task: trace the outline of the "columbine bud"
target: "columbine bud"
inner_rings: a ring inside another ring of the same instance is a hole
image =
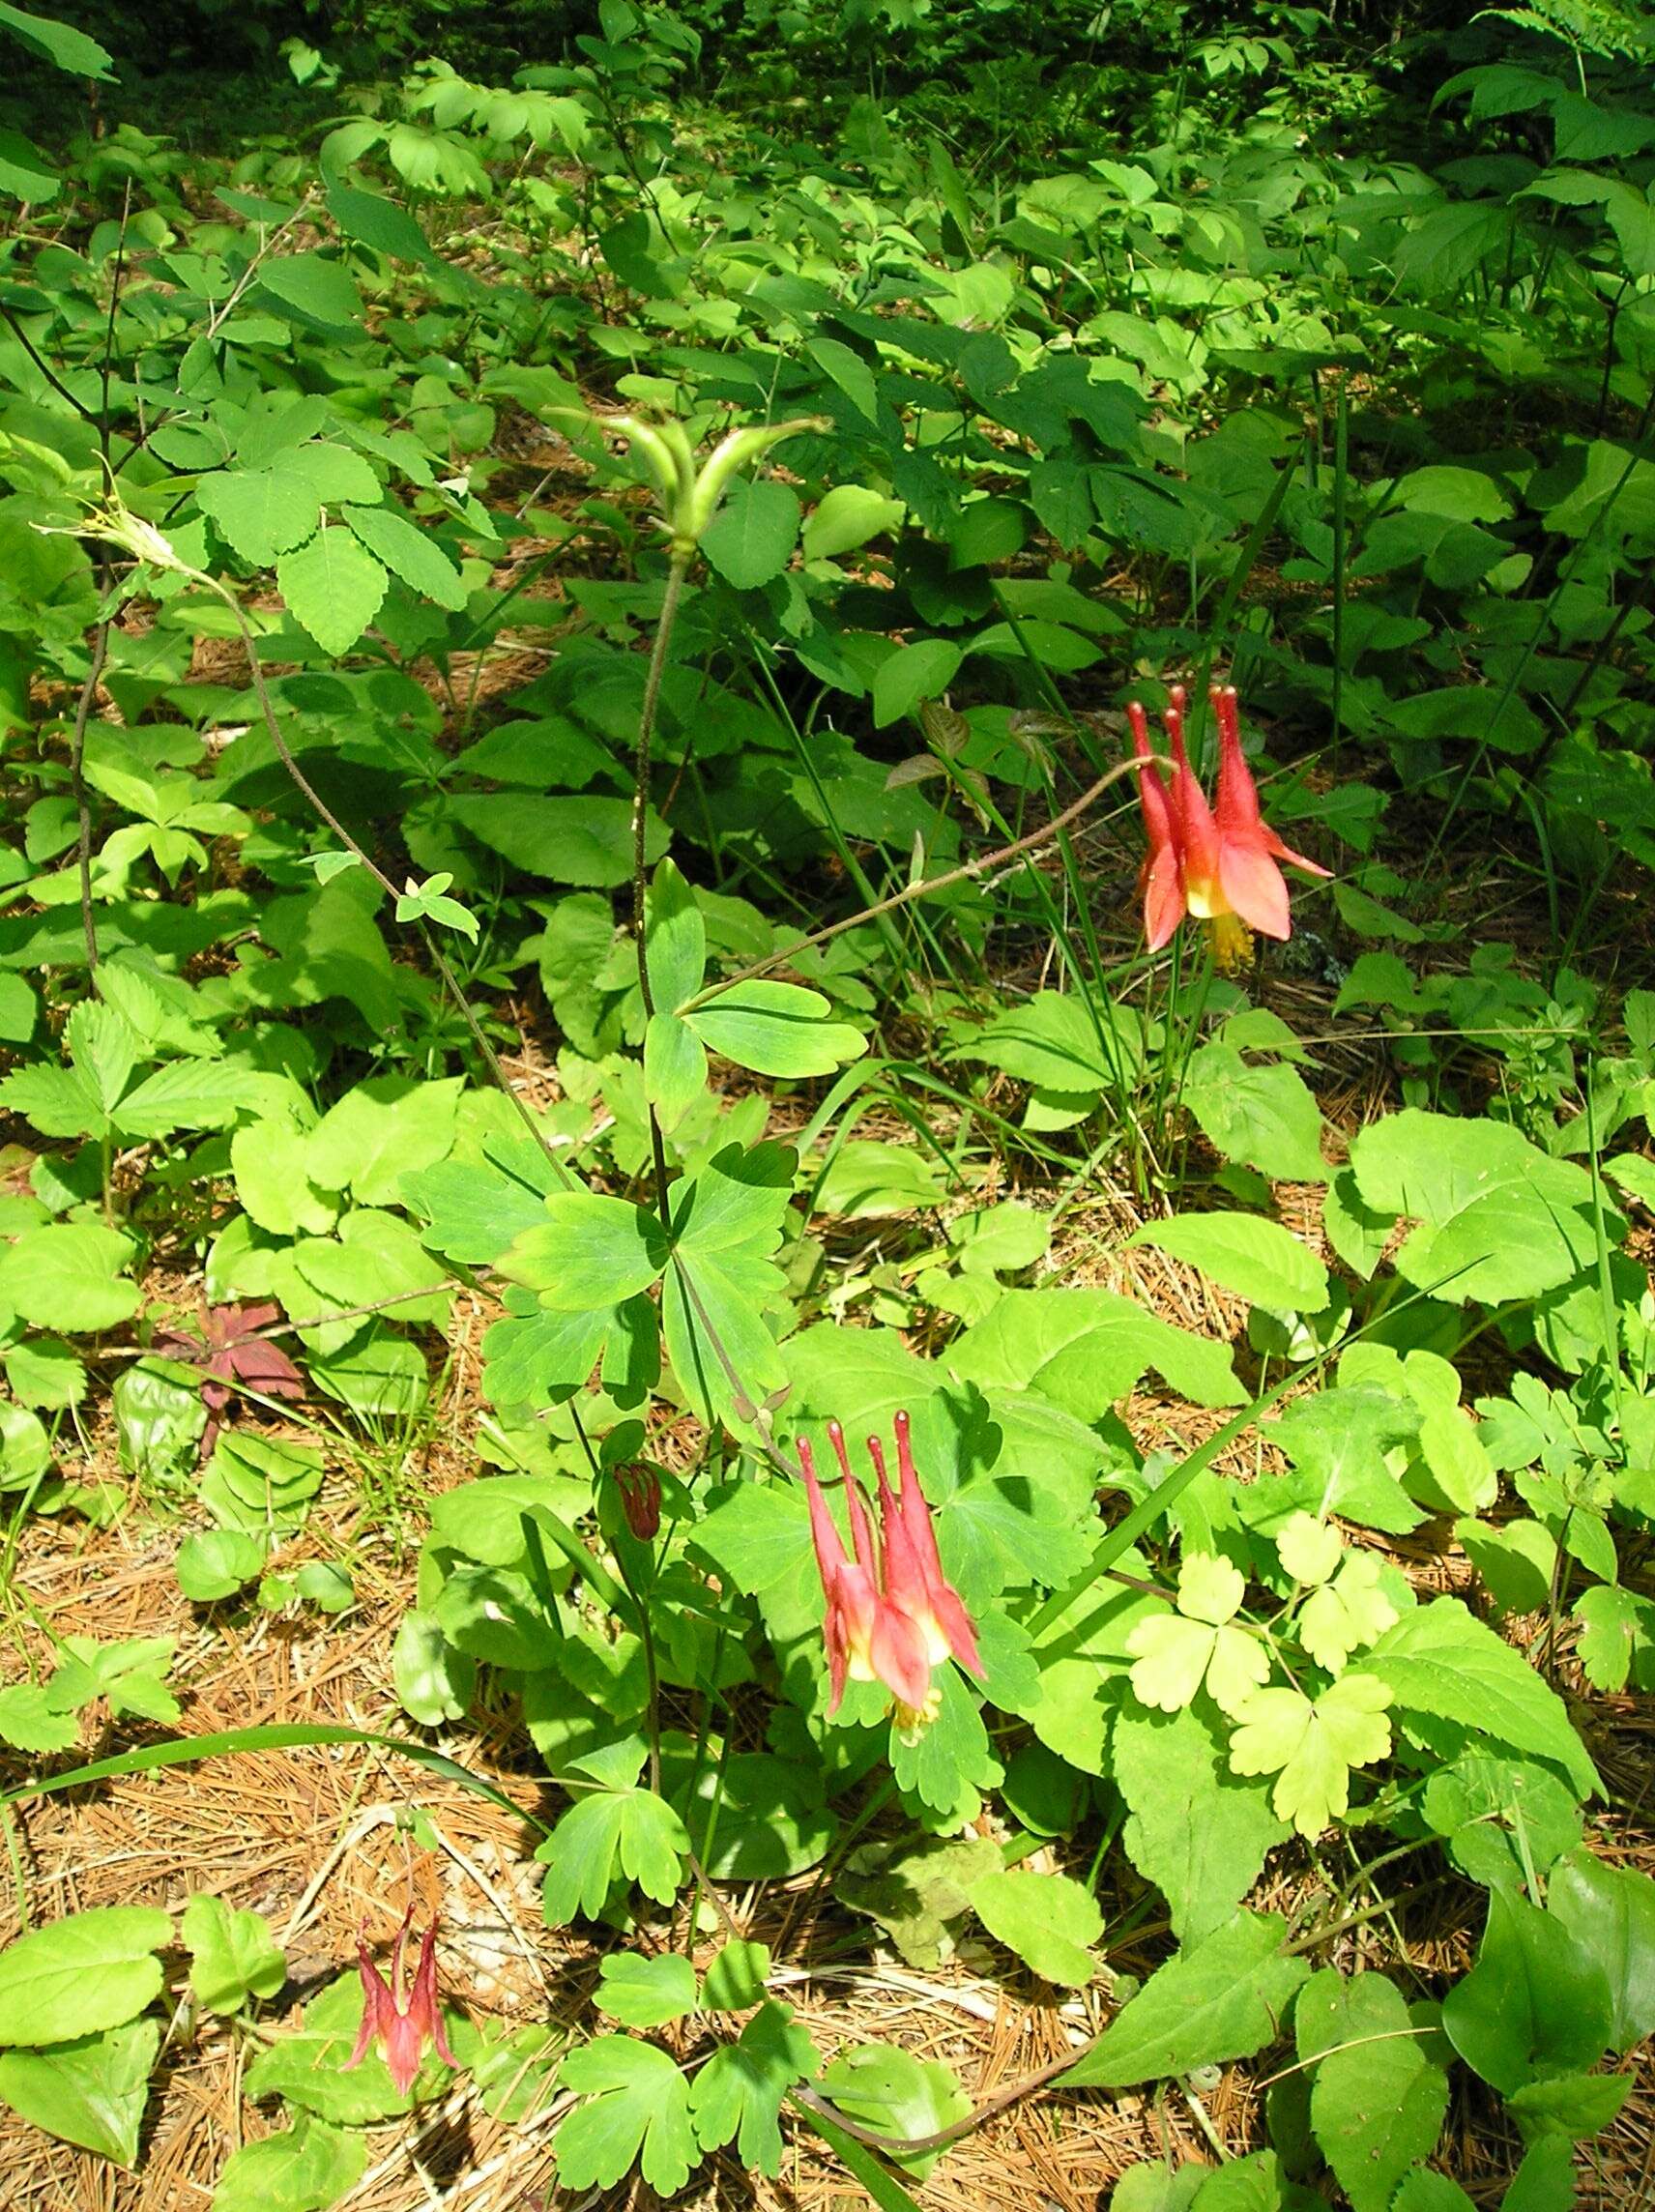
[[[658,1533],[661,1509],[661,1483],[653,1470],[642,1465],[619,1466],[611,1470],[626,1523],[633,1536],[642,1542],[652,1542]]]

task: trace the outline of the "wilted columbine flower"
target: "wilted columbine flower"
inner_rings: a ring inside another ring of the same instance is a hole
[[[449,2046],[436,1994],[435,1923],[425,1931],[411,1989],[404,1986],[404,1951],[414,1914],[411,1903],[394,1940],[391,1985],[387,1984],[369,1955],[365,1939],[365,1921],[358,1949],[364,2007],[356,2044],[342,2070],[349,2071],[361,2064],[373,2042],[378,2039],[397,2094],[406,2096],[420,2070],[424,2044],[428,2037],[444,2063],[453,2069],[458,2063]]]
[[[849,1464],[842,1428],[835,1419],[827,1428],[842,1474],[855,1556],[848,1559],[815,1470],[811,1446],[801,1437],[798,1448],[809,1504],[813,1541],[827,1603],[824,1632],[830,1685],[829,1717],[839,1708],[846,1679],[879,1681],[893,1694],[898,1728],[913,1732],[935,1718],[942,1698],[932,1671],[950,1655],[980,1679],[983,1674],[973,1626],[957,1592],[944,1576],[930,1516],[913,1461],[908,1412],[898,1412],[894,1422],[900,1495],[891,1493],[881,1440],[867,1439],[876,1477],[880,1527],[876,1540],[868,1505]]]
[[[1126,709],[1140,766],[1137,775],[1149,848],[1138,883],[1149,950],[1165,946],[1186,913],[1206,924],[1216,966],[1227,973],[1242,963],[1250,950],[1250,930],[1283,941],[1292,934],[1288,888],[1277,862],[1283,860],[1313,875],[1327,877],[1331,872],[1287,847],[1262,819],[1257,791],[1240,744],[1237,693],[1233,686],[1213,686],[1209,694],[1219,730],[1220,755],[1216,809],[1210,806],[1188,763],[1183,731],[1185,689],[1175,684],[1164,717],[1175,768],[1170,789],[1153,762],[1145,709],[1135,700]]]

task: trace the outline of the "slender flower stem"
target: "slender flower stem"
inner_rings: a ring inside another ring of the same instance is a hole
[[[675,542],[649,663],[636,743],[632,823],[633,844],[632,914],[641,998],[647,1022],[655,1014],[647,951],[648,864],[648,830],[653,739],[666,664],[683,588],[694,551],[682,551]],[[672,1230],[664,1141],[653,1100],[647,1100],[656,1202],[665,1228]]]

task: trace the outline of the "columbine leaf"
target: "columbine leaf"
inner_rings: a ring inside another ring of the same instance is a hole
[[[1348,1811],[1350,1769],[1380,1760],[1390,1751],[1391,1732],[1383,1711],[1390,1702],[1387,1686],[1369,1677],[1350,1674],[1335,1682],[1313,1703],[1296,1689],[1262,1689],[1241,1707],[1241,1722],[1231,1742],[1230,1762],[1237,1774],[1279,1774],[1272,1799],[1275,1812],[1311,1841],[1321,1835],[1332,1817]]]
[[[587,2100],[565,2119],[555,2139],[560,2180],[569,2190],[613,2190],[636,2161],[650,2186],[668,2198],[682,2189],[702,2157],[690,2124],[689,2083],[666,2052],[626,2036],[600,2036],[566,2055],[560,2069],[559,2083]]]
[[[1352,1650],[1375,1642],[1399,1618],[1398,1609],[1380,1586],[1385,1564],[1377,1553],[1362,1551],[1348,1555],[1336,1580],[1314,1590],[1301,1610],[1298,1622],[1301,1643],[1320,1667],[1338,1674]]]
[[[788,2088],[817,2073],[821,2058],[807,2031],[793,2023],[789,2008],[770,1999],[745,2023],[738,2042],[719,2048],[697,2076],[690,2092],[691,2114],[697,2137],[705,2152],[719,2148],[735,2138],[742,2167],[774,2178],[780,2171],[782,2141],[777,2118]]]
[[[594,1998],[597,2010],[630,2027],[649,2028],[681,2019],[695,2007],[697,1992],[694,1965],[680,1954],[665,1952],[650,1957],[624,1952],[606,1957],[599,1965],[599,1985]]]
[[[1293,1513],[1277,1531],[1275,1539],[1281,1565],[1301,1586],[1326,1585],[1333,1575],[1345,1551],[1344,1539],[1338,1528],[1304,1511]]]
[[[601,1909],[620,1872],[660,1903],[670,1902],[677,1892],[689,1839],[681,1819],[664,1801],[646,1789],[598,1790],[577,1800],[535,1855],[547,1869],[542,1890],[542,1908],[547,1926],[566,1926],[579,1914],[594,1918]]]

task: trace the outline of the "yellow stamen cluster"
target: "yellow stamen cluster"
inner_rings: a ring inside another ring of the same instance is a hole
[[[1251,964],[1254,954],[1254,934],[1234,912],[1207,917],[1205,921],[1214,966],[1219,974],[1227,975],[1235,975]]]

